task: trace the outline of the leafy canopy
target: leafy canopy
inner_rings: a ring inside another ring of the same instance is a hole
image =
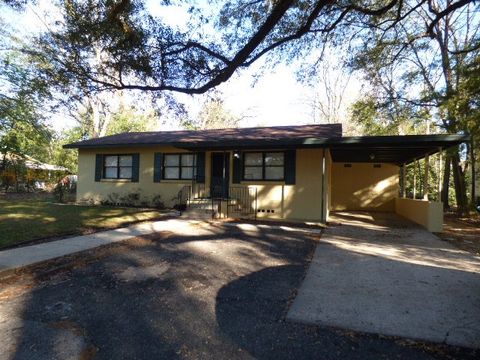
[[[62,16],[54,25],[36,41],[37,47],[24,49],[40,63],[45,64],[41,69],[59,84],[79,83],[90,91],[109,89],[137,89],[151,91],[173,91],[191,94],[203,93],[228,80],[237,69],[247,67],[262,57],[268,56],[270,65],[283,58],[290,59],[307,56],[331,39],[348,39],[353,41],[367,29],[376,28],[387,34],[397,31],[412,14],[421,10],[428,14],[427,21],[418,24],[422,38],[434,37],[434,28],[443,18],[461,10],[474,0],[448,1],[440,5],[434,0],[255,0],[246,2],[241,0],[208,2],[208,6],[202,1],[168,0],[160,1],[160,11],[173,8],[176,12],[186,11],[189,20],[184,24],[176,25],[164,16],[154,16],[144,0],[56,0]],[[478,37],[476,43],[460,51],[468,51],[479,46]]]

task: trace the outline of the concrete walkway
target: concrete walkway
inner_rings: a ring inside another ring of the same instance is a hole
[[[147,235],[155,232],[166,231],[187,232],[191,227],[192,222],[184,219],[169,219],[152,222],[145,222],[122,228],[94,233],[95,234],[67,238],[60,240],[6,250],[0,252],[0,273],[29,265],[97,247],[122,241],[138,236]]]
[[[333,213],[334,221],[342,224],[327,229],[317,248],[303,284],[287,316],[289,320],[318,324],[366,332],[423,340],[480,349],[480,258],[456,248],[417,226],[392,214],[352,213]]]

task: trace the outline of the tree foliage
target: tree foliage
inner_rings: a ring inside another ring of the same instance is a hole
[[[119,110],[112,115],[112,120],[109,124],[106,131],[106,135],[111,135],[128,132],[133,132],[152,131],[158,129],[158,120],[157,113],[152,109],[148,111],[141,111],[133,107],[127,107],[121,106]]]
[[[215,93],[205,99],[199,112],[195,118],[188,118],[182,122],[183,127],[193,130],[217,129],[224,128],[233,128],[238,127],[242,117],[234,114],[225,107],[224,101],[219,93]]]
[[[20,155],[31,155],[35,154],[39,157],[46,156],[45,146],[50,140],[52,132],[45,124],[45,117],[39,109],[43,106],[43,102],[49,98],[49,91],[39,80],[32,76],[32,71],[30,65],[22,55],[13,51],[4,53],[0,60],[0,153],[11,152]]]
[[[27,49],[29,53],[48,65],[43,70],[51,76],[55,75],[61,77],[56,81],[75,81],[87,86],[89,91],[108,89],[137,89],[151,91],[172,91],[194,94],[203,93],[226,81],[239,69],[249,66],[260,58],[266,56],[274,63],[278,58],[290,58],[304,56],[336,35],[354,39],[366,29],[375,28],[387,34],[397,31],[421,9],[428,14],[426,21],[417,24],[419,34],[407,42],[411,43],[435,36],[435,29],[442,19],[464,9],[472,0],[460,0],[440,5],[435,0],[346,0],[333,2],[328,0],[227,1],[213,1],[207,6],[201,1],[170,0],[161,2],[161,6],[188,10],[189,20],[185,27],[171,25],[165,18],[153,16],[143,0],[56,0],[63,17],[37,40],[35,49]],[[479,46],[477,40],[460,51],[466,51]]]
[[[370,84],[371,90],[365,101],[357,103],[352,114],[357,121],[362,122],[370,121],[381,129],[391,133],[403,132],[406,124],[412,126],[411,131],[416,134],[423,119],[437,126],[435,132],[460,133],[474,134],[479,129],[472,120],[472,110],[475,88],[472,82],[478,69],[471,65],[479,55],[478,40],[480,29],[480,19],[475,4],[463,4],[461,10],[455,13],[446,14],[440,19],[432,20],[431,14],[441,13],[442,9],[455,8],[461,5],[450,0],[440,0],[430,4],[429,8],[414,7],[410,1],[412,12],[394,30],[387,31],[382,27],[370,27],[357,47],[352,67],[363,72],[365,78]],[[462,163],[460,154],[464,153],[468,160],[470,144],[466,144],[467,149],[460,148],[460,152],[449,152],[445,160],[445,168],[452,166],[453,177],[455,185],[457,206],[464,212],[467,206],[466,175],[468,162]],[[449,172],[444,176],[444,203],[448,205],[448,190]],[[365,116],[368,109],[376,109],[374,116]],[[417,24],[429,24],[426,31]]]

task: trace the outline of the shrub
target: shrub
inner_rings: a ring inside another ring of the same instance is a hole
[[[158,209],[165,209],[165,205],[161,197],[161,195],[157,195],[152,198],[151,203],[152,206]]]

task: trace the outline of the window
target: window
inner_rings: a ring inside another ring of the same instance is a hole
[[[103,179],[132,179],[133,155],[104,155],[103,172]]]
[[[164,170],[163,175],[163,179],[170,180],[190,180],[194,177],[195,173],[194,165],[195,163],[195,154],[164,154],[164,162],[163,166]]]
[[[248,152],[244,154],[244,163],[243,180],[284,180],[284,152]]]

